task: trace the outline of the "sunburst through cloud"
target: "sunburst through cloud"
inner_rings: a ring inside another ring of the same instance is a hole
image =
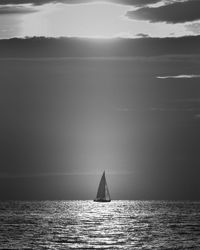
[[[134,249],[200,249],[200,167],[200,11],[200,0],[0,0],[0,223],[0,249],[117,249],[121,250]]]

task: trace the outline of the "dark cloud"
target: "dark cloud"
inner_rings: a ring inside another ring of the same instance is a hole
[[[51,2],[57,2],[53,0],[52,1],[50,0],[38,0],[40,1],[33,0],[15,0],[17,1],[13,0],[1,0],[0,3],[0,5],[16,5],[27,4],[40,5]]]
[[[7,40],[0,40],[0,58],[12,57],[23,58],[31,57],[35,58],[40,57],[101,57],[132,57],[143,56],[148,57],[152,56],[173,55],[194,55],[193,59],[200,54],[200,36],[190,36],[192,37],[169,38],[148,38],[126,39],[121,38],[104,40],[98,39],[60,38],[46,38],[42,37],[23,39],[14,38]],[[179,73],[183,75],[183,72]]]
[[[20,4],[27,4],[40,5],[48,3],[57,3],[76,4],[85,3],[100,2],[110,2],[118,4],[128,5],[139,6],[144,6],[150,4],[156,3],[160,1],[161,0],[1,0],[0,3],[0,5],[13,4],[15,5]]]
[[[4,7],[0,7],[0,15],[4,14],[8,15],[9,14],[22,14],[35,12],[37,10],[33,10],[35,9],[27,6],[2,6]]]
[[[150,36],[148,34],[140,33],[136,34],[137,37],[144,38],[148,38]]]
[[[152,22],[157,22],[178,23],[182,23],[186,22],[193,21],[200,19],[200,1],[198,0],[188,0],[190,1],[180,2],[175,2],[172,4],[161,6],[156,8],[148,7],[141,8],[133,11],[128,11],[126,15],[130,18],[132,19],[141,20],[146,20]]]

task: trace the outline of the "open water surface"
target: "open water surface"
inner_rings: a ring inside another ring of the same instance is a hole
[[[154,201],[112,201],[109,203],[99,203],[91,201],[36,201],[32,202],[16,201],[10,201],[6,202],[0,202],[0,249],[85,249],[184,249],[200,249],[200,202],[176,202]]]

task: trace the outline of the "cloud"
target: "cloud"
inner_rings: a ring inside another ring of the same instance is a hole
[[[144,38],[148,38],[150,36],[148,34],[140,33],[136,34],[137,37]]]
[[[155,78],[162,79],[183,79],[186,78],[184,79],[189,78],[200,78],[200,75],[176,75],[172,76],[158,76]]]
[[[127,12],[126,16],[132,19],[141,20],[146,20],[152,22],[158,22],[177,23],[181,23],[193,21],[198,20],[200,19],[200,1],[198,0],[190,0],[188,1],[180,2],[176,2],[155,8],[153,7],[146,7],[140,8],[136,10],[130,11]]]
[[[37,0],[39,1],[35,0],[1,0],[0,3],[0,5],[16,5],[14,6],[25,4],[40,5],[52,2],[56,2],[58,1],[50,0]]]
[[[145,5],[154,4],[162,1],[160,0],[101,0],[99,1],[106,2],[104,1],[109,2],[125,5],[128,5],[138,7],[147,6]],[[97,0],[95,0],[97,1],[99,0]]]
[[[27,3],[35,5],[42,5],[48,3],[56,3],[73,4],[80,4],[98,2],[110,2],[118,4],[134,6],[138,7],[143,6],[145,6],[149,4],[153,4],[162,1],[160,0],[1,0],[0,3],[0,5],[15,4],[15,5],[20,4],[27,4]]]
[[[23,14],[36,12],[37,11],[33,8],[29,6],[31,5],[26,6],[28,5],[13,5],[9,6],[4,6],[0,7],[0,15],[2,15],[7,14],[5,15],[12,14]]]
[[[96,39],[64,38],[57,39],[55,38],[47,38],[41,37],[25,39],[20,39],[16,38],[8,40],[0,40],[0,58],[9,58],[7,57],[24,58],[31,57],[35,58],[48,57],[48,58],[55,57],[63,58],[64,57],[102,57],[106,58],[113,57],[117,58],[126,57],[128,58],[133,57],[141,57],[164,56],[173,55],[180,58],[180,59],[185,61],[185,57],[182,59],[183,56],[191,56],[191,58],[198,61],[200,53],[200,36],[195,36],[193,37],[169,38],[148,38],[126,39]]]
[[[191,23],[193,24],[189,24],[185,25],[186,29],[189,31],[193,32],[195,34],[199,34],[200,32],[200,23]]]

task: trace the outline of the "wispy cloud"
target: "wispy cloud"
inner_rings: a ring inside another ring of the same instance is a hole
[[[162,79],[179,79],[190,78],[188,79],[193,78],[200,78],[200,75],[186,75],[182,74],[184,75],[180,75],[168,76],[158,76],[155,78]]]

